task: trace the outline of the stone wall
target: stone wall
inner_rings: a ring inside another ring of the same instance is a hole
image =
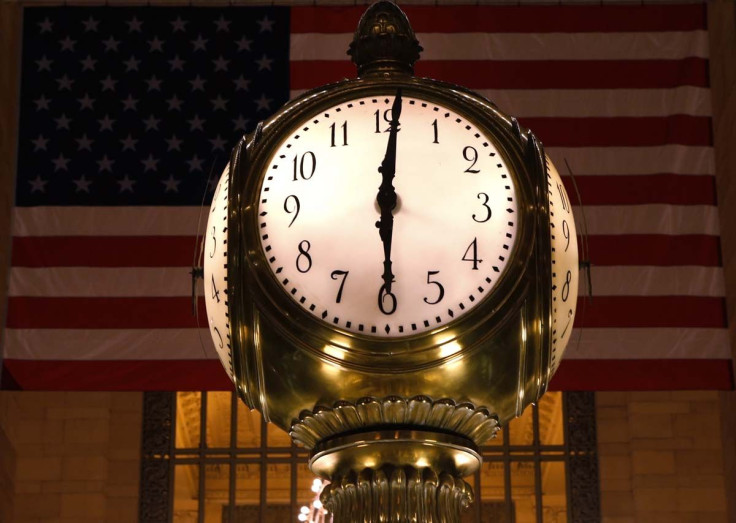
[[[25,523],[47,521],[63,523],[110,522],[130,523],[137,521],[142,403],[142,393],[68,392],[1,392],[0,397],[0,520],[4,523]]]
[[[596,394],[597,408],[599,462],[602,523],[724,523],[728,521],[721,433],[719,392],[683,392],[601,392]]]

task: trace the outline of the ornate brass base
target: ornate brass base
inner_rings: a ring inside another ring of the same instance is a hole
[[[481,457],[472,441],[453,434],[410,429],[385,429],[338,436],[319,443],[313,451],[309,466],[313,472],[332,481],[323,491],[321,501],[334,516],[333,523],[413,522],[422,523],[459,523],[461,511],[473,502],[472,488],[461,478],[475,472],[481,464]]]

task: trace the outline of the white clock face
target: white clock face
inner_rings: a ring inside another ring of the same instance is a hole
[[[572,335],[578,292],[578,251],[576,231],[571,205],[560,176],[550,159],[547,158],[548,193],[549,197],[551,234],[552,306],[551,352],[550,366],[552,375],[558,369],[563,353]]]
[[[395,176],[392,181],[396,193],[389,247],[376,222],[391,219],[382,215],[376,198],[384,176],[378,170],[387,155],[395,95],[354,99],[313,116],[285,138],[267,163],[259,191],[258,228],[262,248],[272,272],[286,293],[307,312],[338,329],[374,337],[408,337],[441,327],[473,309],[491,293],[505,270],[516,242],[518,219],[516,190],[507,164],[492,140],[470,120],[443,106],[407,96],[401,97],[395,152]]]

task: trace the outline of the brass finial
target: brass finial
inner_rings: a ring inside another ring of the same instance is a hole
[[[380,0],[369,7],[360,19],[352,42],[347,53],[358,68],[358,76],[379,72],[401,72],[413,74],[413,65],[419,58],[419,54],[423,50],[418,41],[406,15],[393,1]]]

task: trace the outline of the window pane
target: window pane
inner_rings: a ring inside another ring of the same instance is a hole
[[[544,523],[567,523],[566,481],[565,466],[564,462],[547,462],[542,464],[543,519]]]
[[[173,519],[174,523],[195,523],[198,521],[199,493],[199,470],[197,465],[180,465],[175,467],[174,474],[174,496]]]
[[[533,445],[533,406],[529,405],[523,412],[521,416],[513,420],[509,424],[509,429],[510,445],[514,446],[523,445]]]
[[[534,464],[532,461],[524,462],[511,462],[511,490],[515,513],[515,523],[535,523],[537,520],[536,515],[535,482]]]
[[[267,465],[267,506],[265,523],[281,523],[295,520],[296,514],[291,513],[292,508],[290,503],[291,485],[291,465],[287,463],[272,463]]]
[[[217,391],[217,392],[207,392],[207,430],[206,434],[207,444],[208,448],[221,448],[230,446],[231,410],[231,404],[232,392]]]
[[[267,428],[267,443],[268,447],[291,447],[291,440],[289,435],[283,430],[278,427],[272,423],[268,423]]]
[[[176,421],[176,448],[198,448],[200,443],[201,396],[199,392],[177,392]]]
[[[548,392],[540,399],[538,407],[539,413],[540,435],[540,445],[563,445],[563,427],[562,404],[562,393],[558,392]]]
[[[230,466],[227,464],[209,464],[205,466],[205,493],[204,514],[206,523],[219,523],[226,520],[227,516],[223,514],[227,513],[229,504],[229,476]]]
[[[484,505],[488,502],[503,502],[505,498],[504,479],[504,469],[503,462],[499,461],[484,461],[481,468],[480,481],[480,492],[475,488],[476,498],[482,501]]]
[[[252,463],[240,464],[236,466],[237,475],[236,480],[236,515],[235,522],[254,522],[259,521],[260,491],[260,483],[261,465]]]
[[[260,437],[262,416],[260,412],[256,410],[251,410],[239,399],[237,409],[238,420],[237,429],[237,446],[240,448],[253,448],[260,447],[261,441]]]

